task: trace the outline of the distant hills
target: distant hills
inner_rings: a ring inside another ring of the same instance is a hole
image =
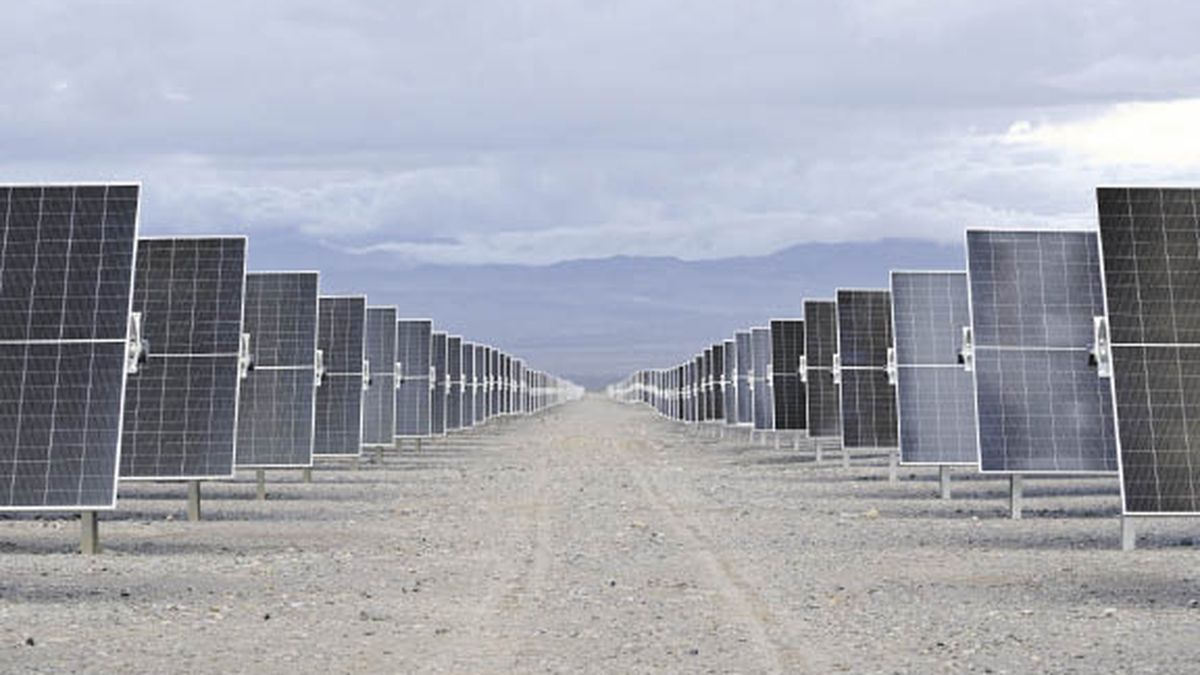
[[[386,254],[355,255],[323,248],[310,249],[298,262],[294,243],[276,245],[256,235],[251,243],[251,269],[274,269],[308,267],[321,270],[323,293],[366,292],[372,301],[398,305],[402,316],[433,317],[441,328],[494,344],[529,358],[531,365],[561,374],[591,388],[598,388],[641,366],[673,364],[718,338],[748,326],[764,324],[770,317],[800,317],[802,298],[830,298],[838,287],[887,287],[890,269],[963,269],[963,247],[906,239],[888,239],[875,242],[797,245],[766,256],[694,261],[655,257],[620,257],[569,261],[546,266],[496,265],[464,266],[402,266]]]

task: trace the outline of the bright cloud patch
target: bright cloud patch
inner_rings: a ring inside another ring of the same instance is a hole
[[[1034,124],[1025,120],[1014,123],[1004,137],[1009,144],[1041,147],[1063,151],[1101,165],[1144,165],[1180,168],[1200,166],[1200,98],[1169,101],[1125,103],[1114,105],[1098,117],[1072,122]]]

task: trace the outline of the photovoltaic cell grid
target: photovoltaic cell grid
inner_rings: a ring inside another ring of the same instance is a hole
[[[806,387],[808,433],[810,437],[839,437],[842,433],[841,392],[839,385],[834,382],[832,368],[834,355],[838,349],[838,309],[836,301],[812,300],[804,302],[805,325]]]
[[[497,351],[497,378],[496,382],[497,410],[497,414],[502,416],[507,414],[507,375],[508,371],[507,364],[507,356],[502,352]]]
[[[747,332],[739,332],[735,334],[736,397],[737,420],[739,424],[752,425],[754,420],[753,413],[753,394],[750,382],[749,375],[751,368],[751,334]]]
[[[447,372],[449,380],[449,386],[447,394],[446,421],[446,430],[457,430],[463,427],[463,399],[464,395],[463,380],[462,344],[461,337],[451,336],[447,338]]]
[[[431,389],[430,374],[432,343],[432,321],[420,319],[399,319],[396,326],[397,344],[397,357],[402,378],[396,389],[395,410],[396,438],[423,438],[431,435]]]
[[[319,299],[318,347],[323,353],[325,374],[316,396],[316,416],[314,454],[325,456],[357,456],[361,454],[363,417],[363,362],[365,349],[366,296],[326,296]]]
[[[892,344],[891,307],[890,292],[885,290],[839,290],[837,294],[838,346],[842,370],[841,398],[843,447],[882,448],[897,446],[897,432],[895,392],[887,377],[887,353]]]
[[[526,374],[526,370],[524,362],[518,360],[514,362],[515,376],[514,380],[516,389],[516,397],[515,412],[522,413],[525,409],[525,404],[524,400],[525,390],[524,386]]]
[[[501,375],[500,371],[501,355],[495,348],[489,348],[488,359],[490,378],[488,389],[489,393],[489,400],[488,405],[489,417],[496,417],[500,412],[500,379]]]
[[[901,462],[905,464],[975,464],[977,460],[974,388],[972,375],[958,361],[965,327],[971,325],[966,272],[892,272],[892,287],[897,375],[897,401]]]
[[[246,274],[243,330],[249,334],[254,368],[242,383],[239,401],[236,466],[252,468],[311,466],[314,439],[315,405],[315,355],[316,351],[318,274],[314,272],[260,272]]]
[[[446,421],[448,389],[446,380],[447,374],[447,334],[435,331],[432,335],[432,342],[431,363],[433,367],[433,386],[431,396],[431,433],[436,436],[446,435]]]
[[[994,473],[1114,472],[1117,466],[1110,383],[1099,377],[1090,359],[1095,317],[1105,315],[1097,239],[1093,232],[967,231],[968,265],[975,349],[975,382],[980,470]]]
[[[239,388],[239,348],[242,320],[247,238],[239,237],[139,239],[133,291],[133,311],[140,313],[146,356],[138,371],[127,375],[119,476],[126,479],[215,479],[233,476]]]
[[[138,218],[139,188],[135,185],[44,186],[0,187],[0,216],[3,220],[3,242],[0,246],[0,510],[105,509],[115,505],[125,377],[125,355]]]
[[[771,320],[772,352],[772,379],[774,398],[775,429],[780,430],[801,430],[806,428],[806,410],[807,404],[804,384],[801,380],[799,372],[801,357],[804,353],[804,324],[802,320],[789,319]]]
[[[1100,188],[1097,195],[1113,365],[1112,391],[1115,402],[1124,514],[1200,514],[1200,208],[1200,190],[1176,188]]]
[[[490,393],[487,388],[487,383],[490,371],[486,345],[475,345],[475,352],[477,381],[475,403],[475,416],[476,424],[481,424],[486,422],[488,418],[488,407],[490,400]]]
[[[474,426],[476,410],[475,406],[476,394],[476,374],[475,345],[464,341],[461,346],[462,384],[463,391],[462,410],[462,428],[470,428]]]
[[[396,398],[395,364],[397,360],[396,342],[397,326],[397,311],[395,307],[368,307],[366,315],[365,340],[366,357],[369,363],[371,385],[363,394],[363,444],[369,446],[390,446],[394,445]]]
[[[751,335],[752,384],[754,405],[754,428],[758,430],[774,430],[774,407],[771,374],[772,340],[770,328],[752,328]]]
[[[735,340],[724,340],[723,345],[723,399],[724,420],[727,425],[736,425],[738,421],[737,402],[736,367],[737,353]]]
[[[724,422],[724,344],[714,344],[711,349],[712,387],[710,394],[712,410],[712,421]]]

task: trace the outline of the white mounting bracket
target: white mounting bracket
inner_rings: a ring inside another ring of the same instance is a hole
[[[885,370],[887,374],[888,383],[894,387],[897,383],[897,366],[896,351],[894,347],[888,347],[886,355],[886,363]]]
[[[1094,320],[1094,341],[1091,356],[1097,368],[1097,377],[1107,378],[1112,376],[1111,352],[1107,318],[1098,315]]]
[[[807,356],[802,354],[799,358],[798,374],[801,382],[806,384],[808,381],[808,372]]]
[[[324,350],[318,349],[315,351],[314,370],[314,378],[315,386],[318,387],[322,386],[325,374]]]
[[[832,375],[833,383],[840,385],[842,382],[842,366],[840,353],[835,353],[832,358]]]
[[[255,367],[251,350],[251,335],[248,333],[241,333],[239,337],[238,360],[238,375],[240,379],[247,379],[251,370]]]
[[[370,368],[370,360],[365,357],[362,361],[362,387],[363,391],[369,390],[372,384],[372,380]]]
[[[962,345],[959,354],[959,361],[963,366],[965,372],[973,372],[975,368],[975,354],[974,347],[973,328],[965,325],[962,329]]]
[[[144,340],[142,316],[141,312],[132,312],[129,317],[127,337],[127,344],[125,364],[125,371],[129,374],[137,374],[140,364],[144,362],[148,351],[148,343]]]

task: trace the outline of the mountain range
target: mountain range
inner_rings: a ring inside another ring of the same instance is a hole
[[[532,367],[548,370],[594,389],[618,379],[636,368],[674,365],[713,342],[746,327],[765,324],[771,317],[801,317],[804,298],[831,298],[839,287],[887,287],[891,269],[963,269],[966,260],[961,246],[909,239],[886,239],[872,242],[799,244],[765,256],[687,261],[662,257],[617,257],[576,260],[541,266],[499,264],[462,266],[401,264],[387,254],[353,254],[318,246],[298,258],[294,241],[273,246],[269,238],[254,237],[251,242],[250,269],[321,269],[323,293],[367,293],[370,304],[395,304],[403,317],[432,317],[439,329],[497,346],[524,357]]]

